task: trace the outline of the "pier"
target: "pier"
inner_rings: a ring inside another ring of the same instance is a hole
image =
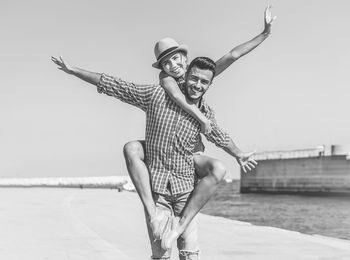
[[[259,153],[254,157],[258,162],[256,169],[250,174],[245,174],[241,172],[241,193],[257,192],[280,193],[301,193],[324,194],[350,194],[350,146],[333,146],[322,146],[311,149],[307,149],[287,151],[276,151]]]
[[[48,259],[53,260],[130,260],[149,259],[150,253],[142,207],[136,192],[119,192],[113,189],[39,188],[1,188],[0,194],[3,199],[0,202],[0,226],[2,235],[0,239],[0,259],[13,260],[31,259],[40,260]],[[199,237],[202,260],[259,260],[270,259],[299,260],[334,259],[340,260],[350,259],[350,241],[315,235],[307,235],[297,232],[264,226],[257,226],[243,222],[199,214]],[[176,250],[173,250],[173,259],[177,259]]]

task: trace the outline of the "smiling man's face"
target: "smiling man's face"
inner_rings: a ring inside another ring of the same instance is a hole
[[[161,62],[161,66],[166,74],[175,78],[178,78],[184,76],[187,66],[187,57],[184,53],[180,52],[175,52],[164,57]]]
[[[198,69],[200,68],[194,66],[187,72],[186,81],[186,95],[190,100],[194,102],[198,102],[208,89],[212,82],[213,76],[213,72],[207,69]]]

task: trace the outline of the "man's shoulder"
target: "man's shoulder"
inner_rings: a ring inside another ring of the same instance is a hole
[[[152,85],[153,90],[152,93],[153,93],[152,95],[152,99],[159,99],[159,98],[164,96],[166,95],[166,91],[165,90],[162,86],[158,84],[153,84],[155,85]]]
[[[165,93],[165,91],[163,87],[159,84],[154,84],[153,87],[155,92],[160,93]]]

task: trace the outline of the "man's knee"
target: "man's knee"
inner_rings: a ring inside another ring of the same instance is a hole
[[[125,159],[127,159],[129,160],[136,157],[137,158],[143,159],[144,157],[144,153],[142,144],[138,141],[133,141],[126,143],[123,148],[123,152]]]
[[[217,160],[211,160],[209,164],[209,174],[212,175],[213,179],[214,177],[216,181],[219,182],[223,179],[226,173],[226,167],[221,161]]]

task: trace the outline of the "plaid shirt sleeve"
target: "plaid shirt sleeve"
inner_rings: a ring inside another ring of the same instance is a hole
[[[230,141],[230,136],[218,126],[218,125],[215,118],[215,113],[213,109],[206,105],[205,109],[206,111],[206,117],[212,122],[211,127],[212,125],[212,130],[209,134],[204,134],[208,141],[212,142],[213,143],[217,146],[221,148],[226,148]]]
[[[102,73],[100,81],[97,85],[97,90],[99,93],[103,93],[109,96],[112,96],[124,102],[136,106],[144,111],[148,111],[147,110],[155,89],[157,85],[140,85],[125,81],[119,78],[113,77]]]

